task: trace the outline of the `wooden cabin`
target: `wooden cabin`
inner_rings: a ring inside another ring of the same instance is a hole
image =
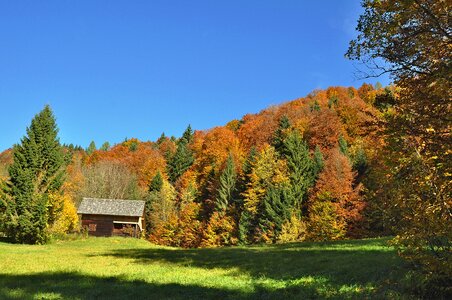
[[[144,227],[144,215],[145,201],[137,200],[102,199],[91,198],[83,198],[77,212],[80,216],[82,227],[86,229],[89,235],[96,236],[127,236],[140,237]]]

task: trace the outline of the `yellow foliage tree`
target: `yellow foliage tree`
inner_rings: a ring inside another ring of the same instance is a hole
[[[49,202],[50,206],[49,213],[49,225],[48,230],[50,234],[64,234],[78,229],[78,224],[79,222],[76,208],[72,199],[68,194],[61,194],[53,193],[49,195]]]
[[[306,237],[307,230],[307,226],[305,222],[295,214],[292,214],[291,218],[285,222],[282,226],[281,232],[277,238],[277,242],[288,242],[303,241]]]
[[[203,233],[203,238],[201,242],[201,247],[215,247],[227,245],[234,245],[238,243],[237,234],[237,224],[231,216],[224,215],[218,212],[214,212],[211,217]]]
[[[256,161],[252,163],[252,170],[249,176],[250,179],[247,185],[247,189],[244,193],[244,207],[251,215],[255,215],[258,211],[258,208],[270,187],[280,188],[290,183],[287,168],[285,161],[281,160],[278,160],[276,150],[267,144],[261,151]]]
[[[335,206],[332,200],[331,194],[327,191],[322,193],[318,194],[314,201],[310,205],[309,210],[308,239],[316,241],[335,240],[343,238],[346,233],[346,224],[344,219],[338,217]]]
[[[167,180],[163,180],[163,183],[160,191],[156,192],[150,193],[148,201],[150,204],[150,215],[146,216],[147,220],[153,228],[157,227],[159,224],[164,223],[168,221],[175,210],[175,203],[177,194],[175,189]]]

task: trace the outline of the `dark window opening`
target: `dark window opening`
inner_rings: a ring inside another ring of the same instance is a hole
[[[114,223],[114,229],[118,230],[122,230],[124,226],[124,224],[120,223]]]

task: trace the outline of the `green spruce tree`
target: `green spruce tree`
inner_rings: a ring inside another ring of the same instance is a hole
[[[368,162],[366,154],[363,148],[361,146],[356,152],[353,157],[352,162],[354,172],[355,171],[357,171],[359,177],[363,176],[367,172],[368,168]]]
[[[237,198],[236,202],[237,206],[237,210],[239,218],[238,229],[238,235],[239,243],[243,245],[250,243],[251,228],[252,224],[252,219],[249,213],[244,209],[243,205],[244,203],[243,199],[243,195],[247,188],[247,183],[249,182],[250,178],[249,178],[252,171],[252,166],[258,157],[258,153],[255,147],[252,147],[242,167],[242,174],[239,179],[237,183]]]
[[[244,245],[249,244],[250,242],[251,222],[251,217],[249,213],[245,210],[243,210],[240,215],[240,217],[238,225],[238,236],[239,244]]]
[[[334,94],[330,96],[328,100],[328,107],[331,108],[334,106],[337,106],[338,102],[338,98],[337,95]]]
[[[241,175],[238,179],[237,182],[237,205],[239,212],[243,209],[243,194],[246,191],[248,182],[251,181],[249,177],[252,171],[252,166],[253,164],[256,160],[258,156],[258,153],[255,147],[252,147],[249,152],[248,156],[245,160],[242,166],[242,170]]]
[[[261,230],[267,234],[267,236],[271,237],[273,242],[276,242],[281,232],[283,224],[288,220],[289,220],[296,204],[296,199],[293,193],[290,189],[286,188],[282,188],[278,189],[271,187],[264,199],[262,216],[259,220],[259,225]]]
[[[159,170],[155,176],[154,176],[149,184],[148,189],[149,192],[146,198],[145,207],[145,226],[146,234],[148,235],[151,233],[153,224],[152,224],[150,216],[151,216],[152,212],[152,208],[153,204],[159,201],[161,197],[161,192],[163,185],[163,178]]]
[[[297,131],[292,131],[287,137],[284,142],[283,154],[284,154],[290,174],[291,190],[292,194],[295,199],[295,204],[298,209],[300,209],[306,200],[308,195],[308,191],[315,181],[315,165],[313,159],[311,159],[308,146],[303,140],[299,132]]]
[[[193,131],[190,124],[188,126],[184,132],[180,140],[179,139],[179,143],[183,143],[190,144],[193,140]]]
[[[9,169],[10,180],[6,192],[11,199],[7,204],[5,225],[6,233],[13,241],[21,243],[45,243],[48,237],[46,231],[49,215],[49,194],[60,190],[64,180],[65,171],[63,167],[65,160],[59,140],[57,136],[58,130],[54,116],[49,106],[46,106],[40,113],[35,116],[27,130],[27,135],[22,138],[21,143],[14,146],[14,160]]]
[[[221,213],[225,213],[228,206],[234,202],[236,194],[236,186],[237,176],[236,172],[233,158],[231,154],[228,157],[225,168],[221,174],[219,182],[218,195],[216,199],[215,206],[216,210]]]
[[[163,178],[159,170],[155,176],[154,176],[149,185],[149,192],[160,192],[161,189],[163,185]]]
[[[258,156],[258,152],[256,148],[253,146],[251,148],[245,161],[242,168],[244,174],[250,174],[252,170],[252,166],[253,164],[256,160]]]
[[[137,140],[132,140],[130,143],[129,147],[129,151],[134,152],[138,150],[138,148],[139,144]]]
[[[106,142],[104,142],[100,148],[100,150],[104,151],[108,151],[110,148],[110,144],[107,140]]]
[[[172,157],[169,157],[167,165],[167,172],[170,182],[174,184],[181,175],[192,165],[194,161],[194,157],[192,151],[189,147],[189,145],[193,140],[193,132],[190,125],[188,125],[181,138],[176,142],[177,146],[176,151]]]
[[[6,221],[7,197],[7,196],[5,192],[6,190],[6,183],[2,180],[0,178],[0,233],[5,231],[5,228],[4,228]]]
[[[314,164],[314,173],[316,177],[317,177],[319,173],[323,170],[324,164],[324,162],[323,155],[318,146],[316,146],[314,153],[314,158],[313,156]]]
[[[163,131],[161,135],[156,142],[158,145],[162,144],[167,138],[164,132]]]
[[[339,145],[339,149],[342,154],[348,157],[349,156],[348,151],[348,146],[347,142],[343,136],[342,133],[339,137],[338,143]]]
[[[87,149],[86,148],[86,152],[89,156],[90,155],[97,149],[96,146],[95,142],[93,141],[91,141]]]
[[[281,154],[282,150],[284,147],[284,141],[286,137],[287,133],[288,130],[291,126],[289,118],[285,115],[284,114],[279,121],[279,125],[275,132],[273,136],[272,145],[277,151],[277,152]]]
[[[194,158],[193,154],[191,150],[185,142],[183,142],[178,144],[175,154],[170,158],[167,164],[167,172],[170,182],[174,184],[177,180],[194,162]]]

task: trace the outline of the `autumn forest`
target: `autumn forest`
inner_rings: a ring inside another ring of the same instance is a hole
[[[97,149],[93,142],[86,150],[72,145],[64,146],[67,160],[67,176],[59,202],[69,204],[64,206],[65,213],[58,217],[51,230],[70,231],[77,228],[75,209],[83,197],[122,199],[146,199],[146,238],[159,244],[186,247],[204,247],[265,242],[269,243],[308,240],[324,240],[383,235],[391,232],[391,227],[378,211],[384,204],[382,187],[384,139],[382,135],[385,114],[391,114],[391,102],[396,91],[393,87],[382,88],[364,84],[360,89],[337,87],[315,91],[306,97],[266,109],[257,114],[246,115],[240,120],[232,120],[228,124],[205,131],[192,130],[189,125],[181,138],[167,137],[163,134],[157,141],[145,142],[132,138],[113,146],[106,143]],[[12,151],[7,149],[1,156],[4,169],[12,162]]]
[[[452,294],[451,227],[451,129],[450,6],[444,1],[368,1],[362,3],[365,11],[358,20],[359,35],[352,41],[345,55],[348,59],[364,62],[373,73],[367,77],[389,73],[393,81],[389,86],[364,84],[359,87],[334,86],[316,90],[301,98],[275,105],[207,130],[198,130],[188,125],[181,136],[166,136],[164,132],[155,142],[126,137],[122,143],[97,145],[93,142],[86,148],[71,144],[60,144],[57,119],[49,105],[36,114],[22,139],[10,149],[0,153],[0,237],[14,243],[43,244],[72,235],[87,236],[87,229],[80,225],[77,210],[83,198],[145,200],[145,227],[141,238],[155,245],[185,248],[208,248],[281,244],[296,242],[324,242],[385,237],[402,258],[409,263],[412,293],[422,298],[445,298]],[[378,65],[380,59],[387,64]]]

